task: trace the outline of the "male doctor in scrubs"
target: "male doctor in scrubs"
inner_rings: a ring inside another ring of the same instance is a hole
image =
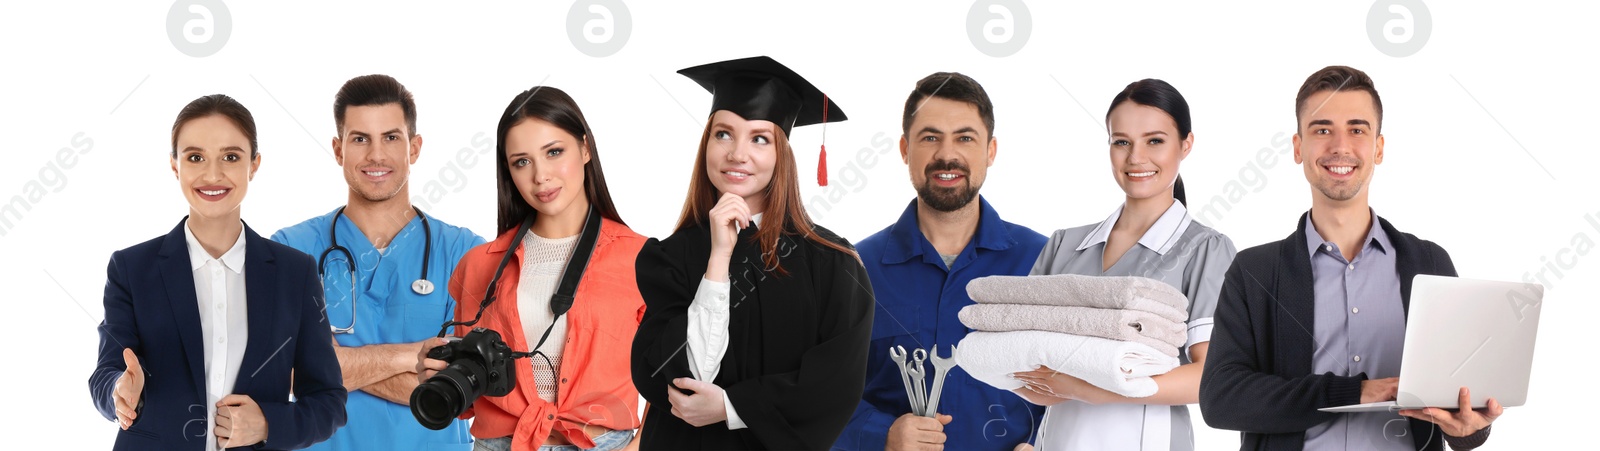
[[[411,206],[408,191],[409,168],[419,157],[423,139],[416,131],[416,107],[411,93],[391,76],[369,75],[351,79],[336,93],[334,109],[337,134],[332,141],[335,162],[340,165],[349,188],[347,205],[276,232],[271,238],[317,258],[326,297],[326,310],[345,387],[350,391],[346,407],[348,422],[328,440],[309,449],[321,450],[467,450],[472,446],[466,421],[458,420],[438,432],[426,429],[411,415],[408,398],[419,382],[414,371],[417,351],[425,339],[435,336],[446,321],[453,319],[454,302],[446,290],[448,279],[462,255],[485,240],[464,228],[449,225]]]

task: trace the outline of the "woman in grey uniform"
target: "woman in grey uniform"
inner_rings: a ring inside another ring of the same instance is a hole
[[[1039,450],[1194,450],[1193,432],[1187,404],[1197,403],[1199,382],[1211,333],[1212,317],[1225,272],[1237,251],[1227,236],[1192,220],[1185,207],[1179,164],[1189,155],[1193,143],[1188,106],[1181,94],[1164,80],[1148,79],[1129,84],[1112,102],[1106,118],[1112,176],[1126,194],[1125,202],[1103,222],[1054,232],[1033,267],[1031,275],[1068,274],[1099,276],[1138,276],[1163,281],[1179,289],[1189,299],[1186,343],[1181,347],[1179,368],[1152,378],[1159,387],[1157,394],[1143,398],[1126,398],[1048,368],[1013,375],[1028,384],[1015,392],[1036,404],[1048,406],[1036,443]]]

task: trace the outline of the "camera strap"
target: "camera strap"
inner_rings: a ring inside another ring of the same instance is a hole
[[[551,297],[550,306],[554,319],[531,349],[530,353],[537,352],[549,336],[554,326],[572,306],[575,301],[575,293],[596,245],[602,218],[591,205],[583,229],[573,254],[563,271],[562,276],[556,291]]]
[[[584,227],[573,254],[563,271],[561,280],[550,302],[552,312],[558,321],[574,304],[576,290],[596,245],[601,223],[601,217],[591,205],[587,214]],[[466,322],[452,321],[444,323],[437,337],[444,337],[451,326],[472,326],[479,322],[485,310],[496,298],[498,283],[507,265],[533,224],[535,215],[530,213],[518,227],[508,248],[498,264],[493,277],[486,288],[486,292],[473,319]],[[532,350],[537,350],[547,339],[555,324],[553,320]],[[531,352],[514,354],[519,357],[531,356]]]

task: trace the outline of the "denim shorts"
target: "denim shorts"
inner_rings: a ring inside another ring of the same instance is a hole
[[[539,447],[537,451],[610,451],[621,450],[629,444],[637,430],[613,430],[593,438],[596,447],[585,450],[574,445],[547,445]],[[474,451],[510,451],[511,443],[511,437],[503,437],[492,439],[481,439],[475,440]]]

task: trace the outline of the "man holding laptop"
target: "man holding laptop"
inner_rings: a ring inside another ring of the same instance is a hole
[[[1456,276],[1450,256],[1439,246],[1398,230],[1368,207],[1368,187],[1376,165],[1383,161],[1382,105],[1371,79],[1358,69],[1332,65],[1308,77],[1296,97],[1297,134],[1293,137],[1295,162],[1301,163],[1312,190],[1312,207],[1287,239],[1240,251],[1227,274],[1219,298],[1211,346],[1200,387],[1201,414],[1211,427],[1242,431],[1242,450],[1442,450],[1445,443],[1458,450],[1476,448],[1488,438],[1490,425],[1503,411],[1494,399],[1474,411],[1466,386],[1459,389],[1459,410],[1432,408],[1396,412],[1329,413],[1317,409],[1396,400],[1413,280],[1418,275]]]

